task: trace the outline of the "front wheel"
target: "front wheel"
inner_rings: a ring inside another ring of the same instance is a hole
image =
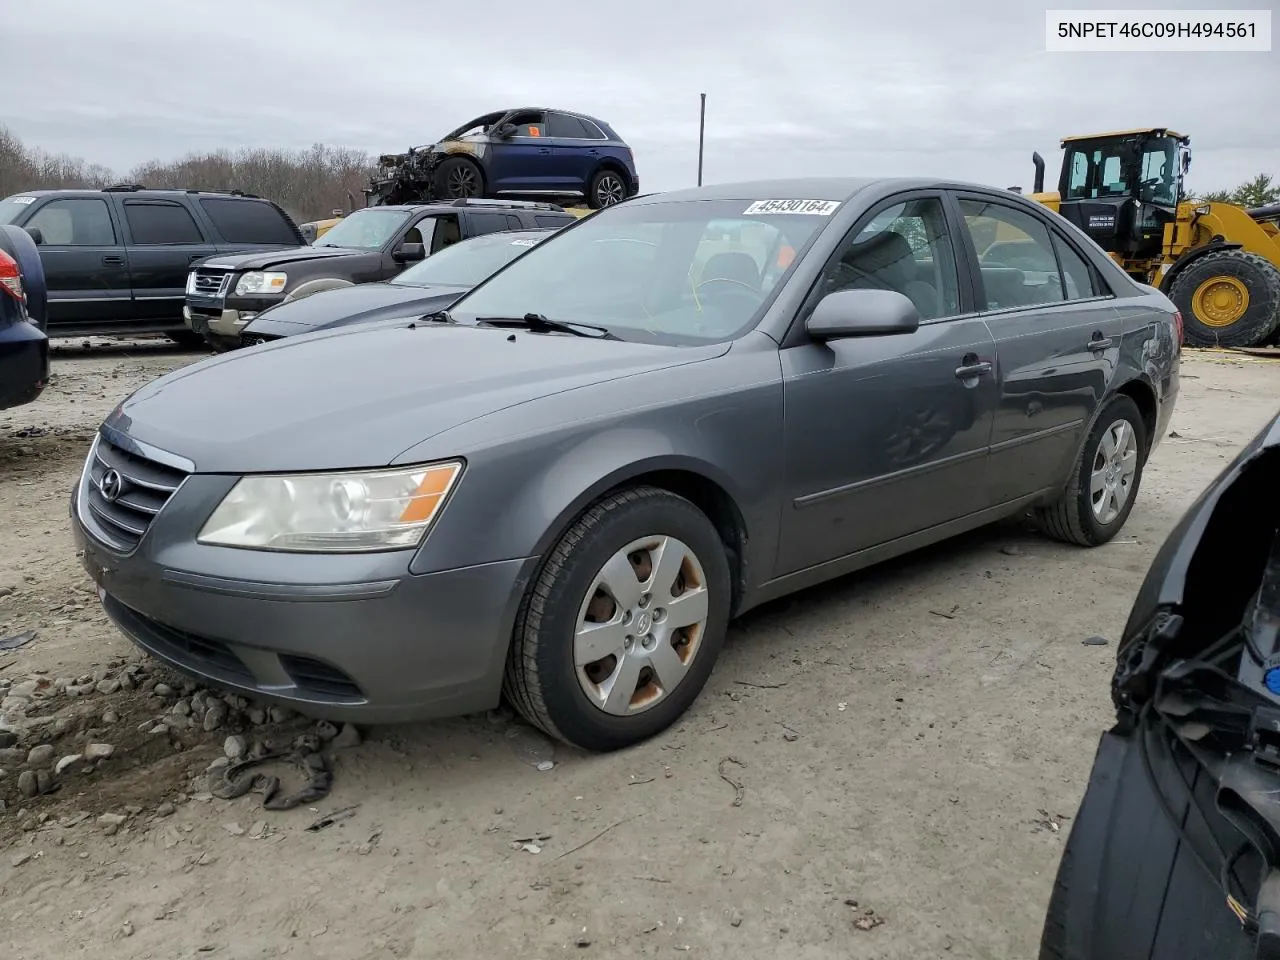
[[[642,485],[610,495],[591,506],[556,543],[526,595],[517,618],[504,684],[505,695],[528,721],[564,741],[587,750],[613,750],[642,741],[666,728],[685,712],[706,682],[724,640],[730,607],[730,573],[724,545],[711,521],[691,502],[666,490]]]
[[[1056,502],[1035,512],[1035,519],[1042,532],[1056,539],[1083,546],[1098,546],[1111,540],[1124,525],[1137,497],[1148,446],[1146,425],[1136,404],[1131,398],[1121,395],[1113,398],[1103,407],[1085,443],[1065,490]]]
[[[589,186],[587,201],[590,208],[598,209],[622,202],[627,196],[627,188],[622,176],[614,170],[606,169],[598,172],[593,177]]]
[[[434,175],[434,186],[437,197],[443,200],[452,200],[481,197],[484,189],[483,177],[478,167],[468,159],[454,156],[446,159],[439,164]]]

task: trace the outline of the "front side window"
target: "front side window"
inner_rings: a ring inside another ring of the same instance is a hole
[[[397,233],[409,216],[403,211],[367,208],[353,213],[343,219],[316,241],[315,247],[333,247],[370,250],[380,249]]]
[[[47,245],[90,246],[110,246],[116,244],[115,230],[105,200],[83,197],[54,199],[40,207],[25,226],[29,229],[40,229],[42,244]]]
[[[977,253],[987,309],[997,310],[1060,302],[1066,298],[1048,227],[1038,219],[1024,212],[1005,205],[976,199],[961,199],[959,204]]]
[[[449,313],[459,322],[472,323],[485,318],[521,318],[532,312],[557,321],[602,326],[621,339],[670,344],[696,344],[732,339],[754,325],[767,298],[788,273],[795,258],[830,221],[829,216],[798,213],[783,204],[745,200],[670,201],[620,205],[601,211],[569,230],[555,234],[452,306]],[[828,203],[817,208],[832,212],[839,204]]]
[[[938,198],[920,198],[893,205],[878,214],[847,243],[835,261],[827,267],[822,279],[822,294],[844,289],[883,289],[901,293],[912,301],[923,320],[959,314],[958,279],[956,261],[941,202]]]

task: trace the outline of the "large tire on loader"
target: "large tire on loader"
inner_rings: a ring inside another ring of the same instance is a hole
[[[1194,346],[1250,347],[1265,344],[1280,327],[1280,270],[1264,257],[1237,249],[1227,249],[1206,254],[1191,263],[1178,274],[1169,290],[1169,295],[1182,314],[1186,341]]]

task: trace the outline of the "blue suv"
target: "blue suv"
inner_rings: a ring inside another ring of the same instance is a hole
[[[593,210],[617,203],[639,192],[639,181],[631,149],[606,122],[579,113],[547,108],[515,108],[483,115],[457,128],[437,143],[378,158],[382,168],[367,191],[370,205],[417,203],[475,197],[498,198],[525,197],[586,202]]]

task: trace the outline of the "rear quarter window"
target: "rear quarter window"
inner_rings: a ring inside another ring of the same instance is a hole
[[[263,201],[223,198],[200,198],[199,203],[223,239],[229,243],[297,244],[299,240],[295,228],[276,207]]]

